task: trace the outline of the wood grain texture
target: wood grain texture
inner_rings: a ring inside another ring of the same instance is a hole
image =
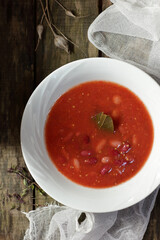
[[[1,52],[0,64],[0,154],[0,240],[18,240],[23,239],[24,232],[28,226],[28,220],[20,211],[28,211],[34,208],[32,197],[34,193],[30,192],[25,199],[25,204],[20,204],[13,198],[9,198],[8,194],[19,193],[24,189],[23,182],[13,174],[7,173],[7,169],[13,165],[24,166],[24,161],[21,153],[19,135],[21,118],[26,102],[36,86],[51,72],[61,66],[69,62],[85,57],[81,50],[85,52],[88,57],[94,57],[99,55],[98,50],[88,41],[87,32],[89,26],[99,13],[111,4],[110,0],[88,0],[84,1],[80,0],[65,0],[61,1],[65,7],[79,15],[89,15],[88,17],[80,19],[74,19],[65,15],[64,11],[57,3],[52,0],[49,1],[49,5],[53,22],[66,36],[79,45],[80,49],[74,47],[69,55],[63,51],[55,47],[53,41],[53,35],[44,20],[44,31],[37,52],[34,51],[36,43],[36,33],[35,26],[39,23],[42,13],[39,0],[22,1],[18,0],[1,1],[0,8],[0,27],[1,31],[0,44],[0,54]],[[160,193],[156,201],[146,233],[143,240],[160,240]],[[45,197],[36,191],[35,193],[35,202],[36,206],[41,205],[55,201],[48,196]],[[15,208],[11,210],[14,204]]]
[[[98,14],[99,9],[98,8],[98,0],[92,0],[92,9],[91,6],[91,1],[89,0],[84,1],[78,0],[73,1],[71,0],[60,1],[66,8],[70,10],[74,11],[74,13],[80,16],[89,16],[81,19],[75,19],[65,15],[64,11],[55,1],[50,1],[50,11],[52,14],[52,20],[55,25],[70,39],[79,45],[80,49],[74,47],[73,51],[69,55],[63,50],[59,49],[54,46],[54,39],[52,34],[45,21],[44,22],[44,32],[43,37],[39,45],[39,47],[36,53],[36,82],[38,85],[41,80],[51,72],[61,66],[72,61],[86,57],[80,50],[81,49],[86,53],[88,57],[94,57],[98,56],[98,50],[88,41],[87,32],[88,28],[91,23],[96,17]],[[42,196],[39,192],[36,191],[36,195],[35,202],[36,205],[43,205],[47,203],[53,202],[54,200],[48,196],[46,197]],[[39,22],[42,11],[38,0],[37,3],[37,25]]]
[[[54,46],[54,40],[53,35],[50,30],[46,24],[44,19],[44,31],[42,40],[39,45],[36,56],[36,80],[37,84],[46,76],[51,72],[61,66],[67,63],[78,59],[85,58],[85,55],[81,51],[85,52],[86,55],[90,57],[98,56],[98,50],[88,41],[87,32],[89,26],[94,19],[98,14],[98,0],[92,0],[92,9],[91,6],[91,1],[89,0],[84,1],[78,0],[66,0],[61,2],[66,8],[73,11],[78,15],[83,16],[89,16],[81,19],[75,19],[71,17],[65,15],[64,11],[57,3],[53,1],[49,1],[49,6],[52,17],[52,21],[67,37],[77,44],[81,48],[74,47],[74,49],[71,48],[71,54],[68,54],[62,50]],[[39,22],[42,11],[38,0],[37,3],[37,25]]]
[[[107,8],[111,6],[112,4],[110,0],[102,0],[101,3],[102,3],[101,7],[101,11],[103,11]],[[103,57],[109,57],[107,56],[106,56],[102,51],[100,55]]]
[[[33,89],[34,79],[33,67],[34,59],[33,55],[34,45],[34,1],[28,1],[8,0],[4,1],[1,1],[0,8],[0,27],[1,31],[0,44],[0,51],[1,55],[0,62],[0,124],[1,131],[0,138],[0,220],[0,239],[13,240],[21,240],[28,225],[28,222],[25,216],[19,210],[27,211],[32,209],[32,191],[25,199],[26,204],[20,204],[13,198],[8,197],[8,193],[20,193],[23,188],[23,182],[14,175],[16,174],[7,173],[7,169],[13,165],[24,166],[24,161],[22,157],[20,146],[20,125],[23,109]],[[15,204],[15,209],[11,210],[11,209]]]
[[[111,1],[109,0],[102,0],[102,11],[103,11],[107,8],[112,5]]]
[[[155,205],[151,214],[150,220],[148,225],[147,230],[143,239],[144,240],[160,240],[160,216],[159,218],[160,214],[160,192],[159,192],[157,197]]]

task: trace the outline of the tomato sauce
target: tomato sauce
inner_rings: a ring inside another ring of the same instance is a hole
[[[46,147],[50,158],[60,172],[72,181],[87,187],[98,188],[112,187],[126,181],[135,175],[142,167],[146,161],[151,151],[153,142],[154,132],[151,118],[145,106],[139,98],[132,92],[128,89],[120,85],[114,83],[101,81],[93,81],[81,84],[69,90],[58,99],[51,109],[46,120],[45,131],[45,137]],[[114,132],[110,132],[104,129],[100,129],[97,124],[92,118],[100,112],[107,114],[112,118],[114,126]]]

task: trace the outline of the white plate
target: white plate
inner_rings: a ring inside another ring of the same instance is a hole
[[[43,80],[33,93],[28,102],[24,111],[21,127],[21,145],[24,158],[27,166],[34,179],[47,194],[58,201],[70,207],[84,211],[93,212],[109,212],[125,208],[134,204],[141,200],[151,193],[160,183],[160,89],[158,84],[148,75],[132,65],[116,60],[104,58],[90,58],[76,61],[63,66],[52,73]],[[152,118],[154,129],[154,141],[151,153],[144,167],[132,178],[126,182],[114,187],[102,189],[96,189],[84,187],[72,182],[60,173],[51,161],[47,153],[44,140],[44,127],[46,118],[50,109],[56,100],[65,92],[72,87],[80,83],[94,80],[102,80],[115,82],[127,87],[135,93],[145,104]]]

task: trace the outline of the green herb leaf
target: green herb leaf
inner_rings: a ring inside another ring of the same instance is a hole
[[[29,189],[24,189],[22,192],[23,193],[20,195],[22,199],[26,194],[27,196],[28,190]]]
[[[27,186],[27,182],[26,179],[23,179],[23,182],[25,186]]]
[[[107,115],[102,112],[101,112],[97,114],[93,117],[93,119],[97,124],[99,128],[99,129],[103,129],[108,131],[112,133],[114,132],[114,126],[112,118],[108,115]]]

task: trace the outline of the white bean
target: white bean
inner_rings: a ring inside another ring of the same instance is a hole
[[[119,117],[119,111],[116,109],[115,108],[112,112],[112,117],[115,118]]]
[[[132,142],[134,146],[135,145],[137,144],[137,138],[135,134],[134,134],[132,138]]]
[[[106,139],[101,139],[97,145],[96,148],[96,152],[100,152],[102,150],[106,143]]]
[[[79,170],[80,166],[79,160],[76,158],[73,159],[73,164],[76,170]]]
[[[104,163],[108,163],[110,160],[110,158],[106,156],[104,157],[102,157],[101,162]]]
[[[117,140],[110,140],[110,144],[112,147],[116,147],[116,148],[120,146],[121,145],[121,141]]]
[[[113,98],[113,103],[117,105],[121,103],[121,97],[118,95],[114,95]]]

